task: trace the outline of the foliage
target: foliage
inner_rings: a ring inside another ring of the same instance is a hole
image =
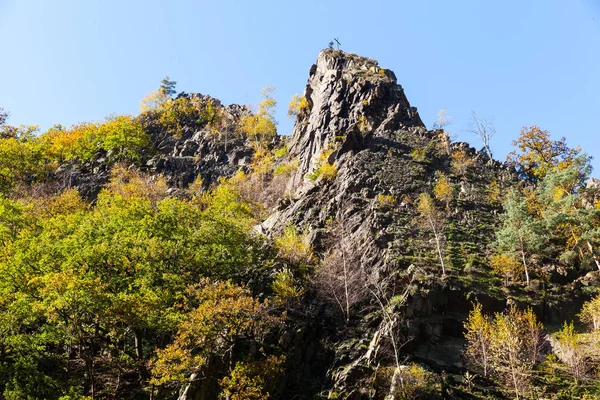
[[[580,315],[581,321],[589,325],[594,331],[600,330],[600,295],[598,295],[589,301],[584,304]]]
[[[337,174],[337,167],[336,163],[332,164],[328,161],[334,150],[333,148],[325,148],[321,153],[316,164],[313,172],[307,174],[307,178],[312,181],[316,181],[319,177],[327,182],[331,182],[336,178]]]
[[[452,169],[455,174],[463,177],[467,174],[468,170],[474,166],[474,161],[467,152],[463,149],[459,149],[452,152],[451,157],[451,163]]]
[[[272,96],[274,89],[271,87],[267,87],[262,90],[261,95],[263,97],[263,101],[258,105],[258,111],[254,114],[248,114],[243,117],[240,122],[240,130],[250,139],[254,142],[256,146],[265,146],[277,133],[276,123],[274,117],[276,102]]]
[[[288,109],[288,115],[293,118],[295,118],[301,113],[310,108],[310,104],[308,100],[304,96],[300,97],[299,95],[295,94],[292,98],[289,104]]]
[[[43,134],[39,141],[45,144],[44,154],[47,158],[61,162],[69,160],[77,160],[81,162],[87,162],[97,157],[100,151],[110,152],[111,160],[123,160],[140,161],[144,152],[149,152],[152,146],[149,136],[145,133],[140,123],[135,119],[129,116],[115,116],[102,123],[85,123],[74,126],[69,130],[53,128]]]
[[[573,322],[569,324],[565,322],[562,329],[556,333],[556,338],[560,345],[561,357],[568,365],[571,373],[575,379],[580,379],[584,377],[588,371],[587,356],[581,343],[580,337],[575,330]]]
[[[496,313],[492,319],[483,315],[481,311],[481,305],[476,304],[465,324],[467,330],[466,337],[468,343],[466,353],[470,360],[483,368],[484,373],[497,379],[518,398],[525,397],[529,395],[533,367],[537,363],[542,342],[542,327],[531,310],[521,311],[514,307],[510,307],[503,313]]]
[[[171,100],[171,96],[160,88],[147,94],[142,100],[140,104],[140,108],[141,112],[157,111],[161,109],[165,104]]]
[[[170,97],[171,97],[176,94],[176,89],[175,91],[176,83],[176,82],[171,80],[167,75],[166,77],[161,80],[161,84],[159,90],[163,92]]]
[[[298,234],[295,225],[287,225],[281,235],[275,238],[275,246],[278,250],[278,257],[296,266],[304,266],[313,264],[315,260],[312,247],[306,243],[308,237]]]
[[[448,207],[453,197],[453,188],[448,178],[444,173],[440,173],[438,177],[438,181],[434,187],[434,191],[433,192],[436,199],[442,202]]]
[[[465,338],[468,344],[465,353],[470,362],[479,367],[482,371],[484,377],[488,376],[490,365],[491,349],[493,337],[494,336],[490,319],[482,313],[482,304],[476,303],[470,313],[464,325],[466,330]]]
[[[505,278],[505,286],[508,286],[509,282],[515,279],[522,271],[522,266],[518,260],[511,256],[506,253],[501,252],[495,254],[490,257],[490,265],[494,271]]]
[[[542,251],[545,240],[541,224],[529,214],[526,201],[520,193],[515,190],[511,190],[504,205],[505,211],[503,218],[503,227],[496,233],[498,249],[513,259],[518,259],[521,261],[525,275],[527,286],[530,282],[530,270],[535,260],[535,256]]]
[[[270,398],[270,394],[266,391],[267,381],[276,381],[282,370],[285,357],[268,356],[264,361],[259,361],[248,363],[242,363],[238,362],[230,375],[222,379],[220,383],[223,392],[218,397],[222,399],[241,400],[266,400]]]
[[[394,196],[382,194],[381,193],[376,196],[376,201],[379,207],[386,209],[390,209],[394,207],[396,203],[396,200]]]
[[[550,138],[550,133],[534,125],[528,128],[522,128],[519,138],[513,141],[513,145],[518,149],[509,154],[508,161],[514,162],[521,176],[535,182],[544,178],[547,172],[551,169],[555,167],[562,169],[571,164],[574,159],[580,152],[579,148],[572,149],[567,146],[565,137],[555,141]]]
[[[187,291],[188,284],[205,278],[251,282],[264,285],[269,279],[270,254],[261,239],[249,234],[254,222],[252,214],[243,200],[225,185],[205,194],[199,199],[185,200],[166,198],[164,181],[147,177],[132,169],[117,164],[110,182],[100,194],[94,208],[86,205],[75,190],[28,200],[27,205],[0,197],[0,355],[0,393],[17,398],[55,398],[66,395],[70,377],[63,374],[68,365],[82,365],[70,373],[80,384],[78,394],[90,394],[98,378],[94,365],[102,364],[106,354],[111,354],[113,371],[137,367],[144,375],[144,365],[159,342],[169,341],[178,325],[191,315],[200,295]],[[249,289],[235,289],[232,282],[226,289],[244,295],[248,305],[259,304],[248,299]],[[260,308],[268,304],[260,301]]]
[[[301,297],[304,293],[303,289],[295,281],[293,273],[289,268],[284,268],[275,274],[271,287],[275,296],[276,300],[284,304],[296,300]]]
[[[213,283],[208,280],[202,280],[199,285],[189,288],[191,300],[197,304],[182,317],[174,341],[165,348],[158,350],[152,366],[153,383],[159,385],[171,382],[183,382],[188,380],[191,374],[202,374],[204,368],[208,366],[213,356],[232,358],[234,346],[241,340],[260,340],[270,329],[278,324],[281,319],[269,315],[269,302],[261,302],[253,298],[248,290],[228,282]],[[251,380],[243,385],[249,390],[260,381]],[[235,375],[229,378],[229,382],[243,372],[238,369]],[[226,387],[230,387],[226,380]]]
[[[18,183],[24,182],[31,183],[41,180],[45,177],[46,173],[42,150],[37,141],[27,136],[23,137],[11,137],[0,137],[0,193],[7,193]]]

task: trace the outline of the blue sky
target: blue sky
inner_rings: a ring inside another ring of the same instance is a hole
[[[39,124],[43,130],[58,122],[66,126],[80,121],[99,120],[112,113],[138,114],[140,98],[157,87],[165,74],[177,81],[179,90],[209,94],[227,103],[257,103],[262,86],[275,86],[280,134],[291,133],[292,123],[285,114],[290,96],[303,90],[310,67],[319,52],[335,36],[342,42],[342,49],[379,60],[380,66],[394,70],[412,105],[416,106],[429,128],[440,109],[446,109],[454,121],[448,128],[461,139],[476,144],[476,139],[465,132],[472,109],[482,116],[494,116],[497,133],[491,144],[497,158],[504,158],[521,127],[535,124],[550,131],[555,139],[565,135],[570,146],[580,145],[595,158],[596,175],[600,175],[600,138],[598,124],[600,105],[600,0],[531,0],[487,1],[483,0],[293,1],[77,0],[0,0],[0,105],[11,113],[10,124]]]

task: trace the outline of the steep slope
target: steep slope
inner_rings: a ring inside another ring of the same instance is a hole
[[[435,371],[463,372],[463,323],[475,299],[483,303],[487,310],[502,311],[509,297],[518,302],[520,296],[536,296],[532,293],[508,293],[503,290],[500,278],[490,272],[487,262],[494,233],[500,222],[497,216],[503,210],[493,191],[502,191],[518,182],[512,167],[493,160],[463,143],[450,143],[444,132],[425,128],[415,108],[411,107],[393,72],[381,68],[373,60],[333,50],[323,50],[312,68],[304,95],[308,105],[300,111],[289,145],[290,155],[298,159],[299,168],[290,185],[294,195],[280,202],[277,209],[258,229],[269,235],[277,235],[288,225],[305,234],[322,261],[319,273],[315,275],[307,306],[313,321],[297,321],[301,332],[312,332],[321,343],[328,343],[330,363],[322,382],[325,393],[343,398],[383,398],[385,394],[375,388],[379,369],[394,364],[394,354],[403,359],[423,362]],[[420,195],[426,193],[435,199],[434,188],[441,179],[449,181],[451,201],[433,200],[443,241],[437,250],[435,237],[418,209]],[[331,300],[332,283],[320,280],[348,283],[352,296],[346,323],[335,301],[320,309],[313,306]],[[536,304],[540,317],[557,322],[562,308],[539,299]],[[396,298],[406,292],[406,301],[396,305],[385,303],[387,311],[396,319],[393,324],[382,315],[381,298]],[[309,356],[295,355],[294,359],[303,364],[290,366],[295,371],[316,370]],[[299,348],[290,351],[303,354],[304,346],[314,351],[315,337],[298,337]],[[302,384],[296,373],[295,384],[288,383],[287,395],[300,393]],[[393,334],[402,344],[402,350],[395,351],[390,339]],[[326,163],[335,173],[321,174],[320,169]],[[442,274],[439,250],[446,263],[446,275]],[[329,257],[337,251],[342,253],[336,264]],[[350,282],[356,276],[362,284]]]

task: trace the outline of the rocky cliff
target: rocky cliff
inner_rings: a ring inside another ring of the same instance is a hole
[[[254,230],[268,239],[277,239],[287,227],[301,234],[319,261],[306,268],[291,269],[307,290],[297,304],[289,305],[285,330],[269,340],[287,355],[287,372],[273,398],[286,399],[332,398],[357,399],[386,398],[390,385],[379,382],[393,364],[417,362],[434,371],[441,394],[453,386],[461,399],[461,375],[465,370],[462,355],[464,347],[463,323],[475,299],[489,311],[501,311],[508,302],[527,301],[545,322],[560,323],[565,317],[558,289],[551,287],[552,279],[563,279],[550,270],[547,291],[518,288],[511,292],[503,287],[501,278],[491,272],[487,261],[502,207],[497,194],[519,182],[513,167],[496,161],[465,143],[452,143],[442,130],[427,130],[392,71],[380,67],[376,61],[337,50],[323,50],[311,69],[291,137],[277,137],[268,145],[269,149],[286,144],[288,165],[298,166],[283,181],[269,177],[247,183],[246,191],[260,203],[259,191],[268,191],[275,201],[263,202],[262,221]],[[205,189],[240,170],[252,173],[256,148],[247,137],[238,134],[239,120],[248,110],[237,105],[223,106],[218,100],[197,94],[179,94],[181,98],[217,107],[222,118],[218,133],[198,117],[179,120],[175,130],[165,129],[155,114],[147,113],[139,117],[146,131],[150,132],[155,152],[144,156],[140,168],[148,173],[164,175],[174,194],[201,178]],[[109,178],[110,154],[82,166],[64,165],[57,173],[92,199]],[[445,179],[452,194],[445,200],[435,199],[436,213],[441,217],[439,237],[433,234],[417,207],[423,193],[435,198],[434,187]],[[345,304],[331,294],[342,281],[349,301]],[[181,398],[215,399],[211,394],[195,394],[190,385]],[[582,290],[582,283],[568,287],[575,299]]]

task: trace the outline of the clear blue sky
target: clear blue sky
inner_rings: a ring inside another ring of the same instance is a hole
[[[261,87],[275,85],[280,133],[290,133],[292,125],[285,112],[291,95],[303,91],[309,68],[319,52],[334,36],[339,38],[345,50],[378,59],[382,67],[392,69],[429,127],[440,109],[446,109],[454,121],[448,128],[462,140],[477,142],[465,131],[471,109],[483,116],[494,116],[497,133],[491,144],[497,158],[504,158],[522,126],[535,124],[550,131],[554,137],[566,136],[570,146],[580,145],[595,158],[596,175],[600,175],[600,138],[598,126],[600,111],[600,1],[594,0],[417,1],[413,0],[368,1],[328,0],[279,1],[217,0],[212,1],[142,0],[0,0],[0,105],[11,113],[10,124],[39,124],[43,130],[58,122],[66,126],[80,121],[99,120],[112,113],[137,114],[141,97],[158,86],[165,74],[177,81],[179,90],[209,94],[227,103],[257,103]]]

